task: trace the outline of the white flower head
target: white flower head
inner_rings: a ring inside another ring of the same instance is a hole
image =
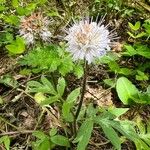
[[[84,19],[78,22],[75,22],[73,26],[69,28],[68,32],[67,30],[67,36],[65,37],[65,41],[66,39],[68,43],[68,51],[72,53],[73,57],[74,60],[83,59],[87,60],[89,64],[94,60],[94,58],[102,56],[106,54],[106,52],[110,50],[110,45],[113,44],[113,40],[117,38],[116,33],[110,32],[109,33],[108,26],[109,25],[105,26],[101,24],[104,22],[104,16],[99,23],[93,21],[88,19]]]
[[[49,41],[49,40],[51,36],[51,32],[46,29],[48,28],[46,28],[42,30],[39,35],[40,35],[41,39],[43,39],[43,41]]]
[[[20,28],[19,32],[21,36],[25,39],[26,43],[26,44],[30,45],[28,44],[32,44],[36,41],[35,40],[40,38],[41,40],[45,41],[49,41],[51,36],[51,33],[48,28],[50,23],[50,22],[47,17],[44,17],[40,12],[38,13],[34,13],[27,17],[24,17],[21,19]]]

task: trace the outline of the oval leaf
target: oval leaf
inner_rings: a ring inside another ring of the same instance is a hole
[[[125,104],[131,104],[138,94],[138,90],[127,78],[123,77],[122,77],[118,79],[117,82],[116,89],[119,97],[121,101]]]

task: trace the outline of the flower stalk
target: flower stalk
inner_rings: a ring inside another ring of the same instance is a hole
[[[78,105],[77,110],[74,117],[74,132],[76,135],[76,122],[80,113],[83,102],[86,89],[87,77],[88,63],[84,58],[84,73],[82,85],[82,88],[80,100]]]

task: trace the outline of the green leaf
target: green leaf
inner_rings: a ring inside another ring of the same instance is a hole
[[[50,138],[53,143],[57,145],[68,147],[70,147],[70,143],[67,137],[60,135],[55,135]]]
[[[121,69],[120,68],[117,62],[113,61],[112,61],[108,64],[111,71],[117,72]]]
[[[39,92],[35,94],[34,98],[36,102],[40,104],[40,103],[46,99],[46,98],[43,93]]]
[[[125,47],[127,51],[129,56],[133,56],[133,55],[137,54],[137,52],[134,48],[133,46],[129,45],[124,45],[124,47]],[[125,51],[125,53],[126,53],[126,52]]]
[[[101,126],[105,134],[111,142],[113,144],[117,150],[121,150],[121,141],[115,130],[110,126],[106,124],[103,122],[104,123],[101,122],[100,126]]]
[[[72,71],[73,69],[73,65],[74,65],[71,58],[69,57],[67,57],[63,59],[60,66],[59,67],[59,71],[63,76]]]
[[[50,142],[48,138],[45,138],[40,144],[38,147],[38,150],[52,150],[50,149],[51,145],[50,147]]]
[[[129,32],[127,32],[132,38],[136,38],[136,37],[133,33]]]
[[[115,79],[107,79],[103,80],[105,84],[109,85],[111,87],[115,87],[116,83]]]
[[[17,0],[12,0],[12,6],[15,8],[19,6],[19,1]]]
[[[10,16],[5,16],[4,19],[5,22],[11,24],[12,25],[16,25],[16,27],[19,23],[19,17],[15,15],[8,15]]]
[[[79,97],[80,92],[80,88],[76,88],[78,89],[73,90],[68,96],[66,100],[63,104],[62,109],[62,114],[65,120],[71,122],[73,121],[73,116],[71,112],[71,109],[74,105],[75,100],[76,102],[78,95]]]
[[[56,128],[52,128],[49,133],[50,136],[53,136],[57,134],[57,129]]]
[[[53,94],[54,95],[58,94],[57,93],[54,88],[50,81],[46,78],[43,76],[41,76],[41,80],[44,85],[44,86],[49,88],[49,93]]]
[[[4,136],[4,142],[3,140],[6,150],[10,150],[10,138],[8,136]]]
[[[6,45],[6,47],[10,53],[15,54],[20,54],[24,52],[25,50],[25,45],[24,41],[21,37],[17,37],[15,41],[13,41],[10,45]]]
[[[59,98],[56,94],[56,96],[46,98],[45,100],[41,101],[40,105],[42,106],[49,105],[55,102],[59,101]]]
[[[76,143],[78,142],[77,149],[78,150],[85,150],[87,145],[88,145],[92,132],[93,128],[93,120],[89,119],[86,119],[83,123],[79,129],[78,134],[77,132],[77,137],[75,138],[73,142]]]
[[[149,59],[150,59],[150,48],[146,45],[137,45],[137,50],[136,48],[137,54],[138,54]]]
[[[98,108],[94,108],[92,103],[90,103],[86,111],[87,118],[88,117],[95,117],[95,116],[99,110]]]
[[[129,27],[133,30],[135,31],[139,30],[139,29],[141,25],[140,21],[137,21],[134,26],[132,23],[128,22]]]
[[[37,3],[33,2],[35,3],[31,3],[27,5],[26,9],[30,11],[36,10],[35,9],[37,5]]]
[[[0,0],[0,2],[1,4],[6,3],[6,0]]]
[[[66,84],[64,78],[59,78],[57,86],[57,91],[60,97],[62,97],[63,96]]]
[[[147,34],[144,32],[139,33],[137,36],[136,34],[136,38],[139,38],[145,36]]]
[[[138,21],[135,23],[134,30],[138,30],[139,29],[141,25],[140,21]]]
[[[33,71],[38,70],[38,72],[44,71],[53,72],[58,69],[58,66],[62,63],[63,63],[60,57],[58,56],[57,47],[56,45],[50,45],[44,48],[38,48],[34,49],[31,51],[21,59],[20,59],[19,63],[22,65],[28,66],[33,69],[31,70]]]
[[[117,82],[116,88],[118,95],[120,99],[125,105],[130,104],[131,104],[132,100],[135,100],[138,94],[138,90],[127,78],[123,77],[122,77],[118,79]]]
[[[0,78],[0,83],[5,85],[8,86],[15,88],[18,86],[18,82],[15,80],[13,76],[9,75],[5,75]]]
[[[49,136],[45,135],[42,131],[34,131],[32,135],[38,138],[39,139],[44,139]]]
[[[137,139],[139,140],[135,140],[134,142],[136,146],[136,149],[139,150],[150,150],[150,148],[143,140]]]
[[[126,121],[115,121],[109,120],[108,123],[115,129],[127,138],[131,140],[131,141],[135,141],[135,139],[139,139],[139,137],[135,130],[133,122],[129,121],[124,120]]]
[[[129,109],[130,108],[109,108],[109,110],[108,111],[113,114],[117,117],[118,117],[126,113]]]
[[[83,75],[84,71],[82,66],[78,65],[79,66],[75,66],[74,70],[74,74],[79,78],[81,78]]]
[[[138,75],[136,75],[136,80],[141,80],[139,81],[144,80],[149,80],[149,77],[143,72],[139,70],[137,70]]]
[[[0,11],[5,11],[6,9],[6,7],[4,6],[0,6]]]
[[[19,5],[16,9],[17,13],[21,16],[28,15],[29,13],[29,11],[27,9],[20,6],[19,8]]]
[[[128,68],[119,68],[121,69],[117,72],[120,74],[127,75],[132,75],[133,74],[133,70]]]

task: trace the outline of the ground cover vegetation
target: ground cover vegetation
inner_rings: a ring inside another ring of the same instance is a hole
[[[108,150],[112,149],[121,150],[150,150],[150,76],[149,72],[150,66],[150,0],[42,0],[0,0],[0,150]]]

